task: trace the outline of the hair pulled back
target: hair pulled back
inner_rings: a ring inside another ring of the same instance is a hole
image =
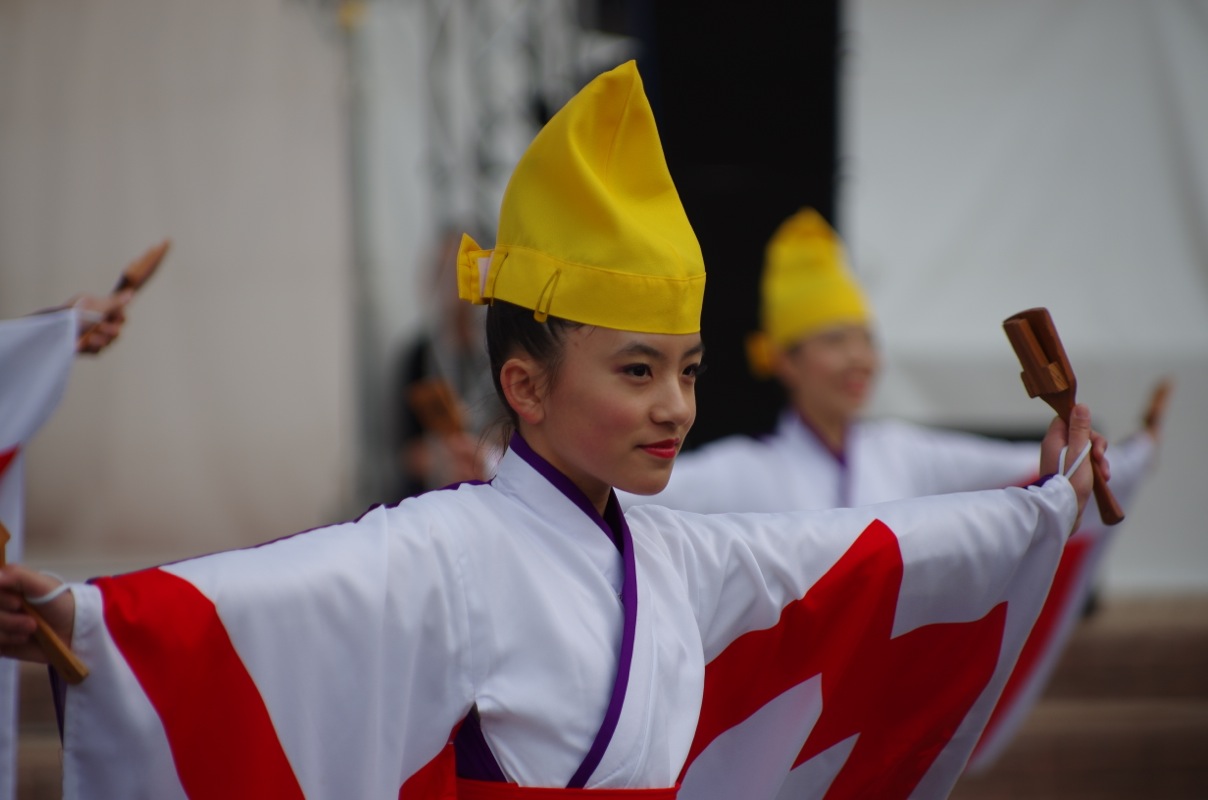
[[[506,418],[504,437],[518,426],[518,416],[507,400],[502,387],[500,375],[502,367],[508,359],[522,353],[531,357],[543,368],[546,384],[552,383],[562,362],[566,333],[582,324],[551,316],[543,322],[536,321],[532,310],[507,302],[495,300],[488,306],[486,318],[486,344],[494,386]]]

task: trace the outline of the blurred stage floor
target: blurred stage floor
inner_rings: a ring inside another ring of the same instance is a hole
[[[951,800],[1004,800],[1023,797],[1032,800],[1107,800],[1141,798],[1149,800],[1197,800],[1208,798],[1208,595],[1107,598],[1092,616],[1080,623],[1043,696],[1011,744],[989,771],[961,778]]]

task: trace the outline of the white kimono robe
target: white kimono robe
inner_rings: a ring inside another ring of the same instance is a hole
[[[1077,510],[1070,483],[1058,476],[1043,485],[823,513],[703,516],[649,506],[621,516],[613,499],[613,531],[572,485],[519,441],[506,454],[492,483],[435,492],[369,512],[357,521],[308,532],[255,548],[218,554],[74,587],[77,609],[73,646],[93,673],[81,684],[67,689],[64,740],[65,798],[435,798],[428,781],[454,730],[476,707],[484,739],[507,780],[530,786],[565,787],[593,751],[586,788],[673,787],[690,759],[727,761],[716,797],[770,798],[816,724],[850,751],[853,724],[893,734],[853,698],[873,697],[945,720],[929,754],[869,771],[856,752],[846,778],[875,793],[886,786],[938,796],[951,787],[1034,619]],[[983,669],[945,697],[913,702],[917,684],[932,686],[937,673],[898,675],[892,671],[894,642],[940,643]],[[756,759],[729,762],[724,737],[733,726],[766,707],[776,718],[774,737]],[[753,676],[745,687],[710,672],[719,669]]]
[[[65,389],[75,354],[77,319],[75,312],[71,309],[0,321],[0,519],[13,537],[7,548],[7,561],[16,562],[22,560],[23,540],[23,449],[57,406]],[[18,674],[16,662],[0,661],[0,800],[10,800],[15,795]]]
[[[860,506],[905,498],[1022,484],[1036,477],[1040,450],[1034,442],[1010,442],[890,420],[860,421],[849,430],[847,451],[835,454],[796,413],[784,413],[774,434],[762,439],[739,436],[725,438],[679,457],[667,489],[651,497],[620,494],[623,505],[655,504],[700,512],[767,512]],[[1079,533],[1067,544],[1056,581],[1038,623],[973,756],[971,770],[988,767],[1008,743],[1046,683],[1092,589],[1095,569],[1113,532],[1101,524],[1094,503],[1089,504]],[[1125,508],[1152,462],[1155,447],[1149,435],[1136,435],[1109,448],[1113,491]],[[791,778],[781,798],[791,800],[815,796],[818,788],[804,772]]]

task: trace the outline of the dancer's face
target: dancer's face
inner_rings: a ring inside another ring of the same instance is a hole
[[[879,364],[879,357],[871,329],[865,325],[852,324],[829,328],[806,337],[778,359],[777,374],[788,391],[795,407],[809,418],[847,424],[855,419],[867,403]]]
[[[677,335],[637,333],[584,325],[567,332],[557,372],[539,385],[535,414],[522,413],[521,432],[532,447],[579,486],[594,501],[606,499],[611,486],[636,494],[656,494],[666,486],[673,464],[696,414],[695,385],[703,351],[700,334]]]

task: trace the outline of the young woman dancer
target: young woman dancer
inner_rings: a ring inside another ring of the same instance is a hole
[[[669,176],[637,70],[631,62],[595,79],[550,120],[518,164],[503,201],[496,247],[486,252],[465,238],[457,265],[460,293],[473,302],[492,302],[487,323],[493,376],[517,430],[492,482],[425,494],[345,523],[266,544],[64,588],[53,578],[14,565],[0,570],[0,651],[7,656],[39,660],[22,597],[37,607],[91,669],[91,675],[65,692],[65,797],[358,797],[556,798],[566,794],[671,798],[689,762],[734,723],[732,697],[752,698],[740,682],[710,682],[705,664],[725,660],[735,644],[784,676],[793,699],[819,685],[791,668],[808,656],[793,647],[760,651],[761,634],[792,620],[819,621],[810,599],[837,588],[874,629],[883,607],[875,564],[895,563],[914,623],[939,621],[982,631],[984,675],[967,687],[940,739],[921,742],[927,752],[857,773],[869,792],[888,777],[930,793],[947,792],[949,761],[963,762],[982,714],[1040,601],[1028,587],[1045,583],[1089,493],[1091,437],[1088,410],[1080,406],[1071,427],[1052,425],[1041,457],[1042,485],[819,514],[701,516],[652,507],[623,514],[612,489],[651,493],[663,488],[695,412],[694,385],[703,352],[698,325],[705,275],[700,251]],[[766,751],[796,757],[809,712],[785,714],[789,734]],[[727,772],[767,783],[774,772],[764,761],[729,765]],[[835,633],[835,653],[864,638],[847,625]],[[770,788],[753,786],[743,797],[767,796]]]

